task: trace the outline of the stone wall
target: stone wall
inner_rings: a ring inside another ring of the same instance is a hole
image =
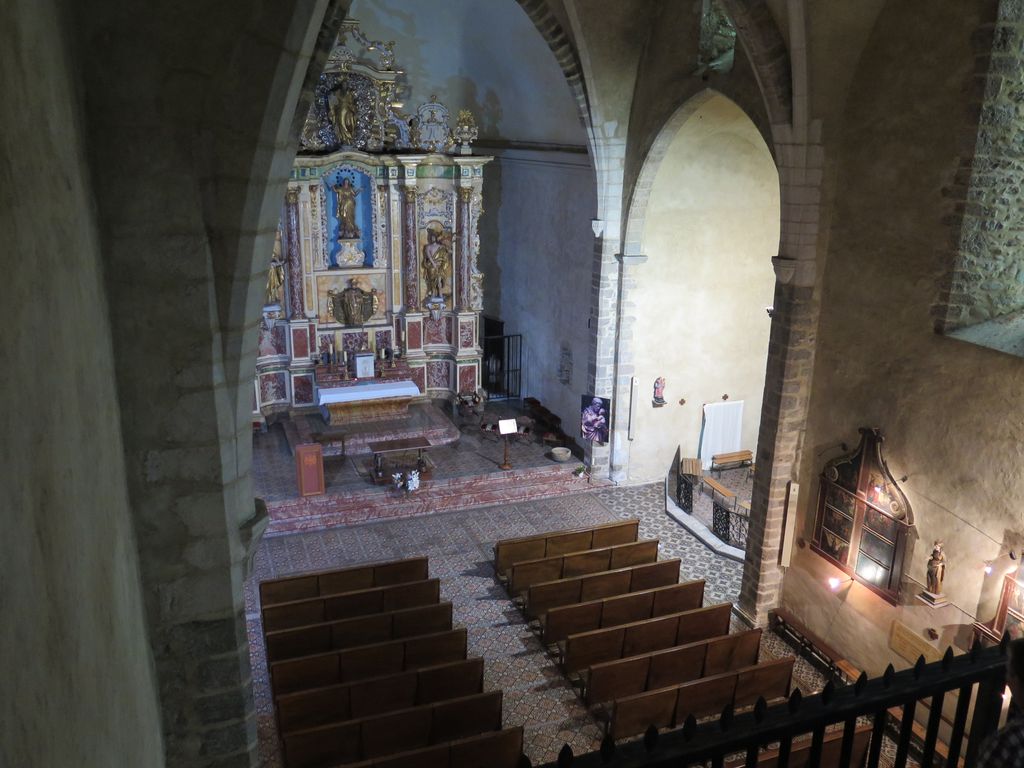
[[[1013,0],[1002,0],[997,23],[980,26],[973,36],[975,67],[969,93],[976,94],[971,113],[980,106],[980,119],[974,146],[968,146],[954,181],[945,192],[958,203],[949,224],[960,229],[958,252],[943,252],[957,264],[947,302],[939,307],[941,327],[949,331],[997,318],[1024,308],[1024,199],[1020,190],[1024,187],[1024,5]],[[974,132],[966,132],[965,144]]]
[[[924,636],[927,626],[940,632],[934,648],[968,643],[971,618],[991,619],[1009,548],[1020,548],[1023,530],[1024,486],[1020,479],[1024,456],[1019,437],[1024,429],[1024,362],[932,333],[931,308],[947,265],[935,255],[948,252],[948,217],[955,213],[955,202],[947,196],[963,152],[961,137],[971,132],[972,118],[962,107],[976,71],[975,35],[991,20],[982,6],[952,2],[930,5],[926,19],[915,5],[892,0],[879,15],[851,82],[841,130],[826,128],[828,155],[835,160],[828,173],[829,230],[827,259],[820,289],[821,319],[818,326],[810,409],[797,475],[801,489],[796,536],[811,541],[818,475],[824,463],[841,452],[840,443],[855,444],[858,426],[878,426],[886,436],[887,461],[895,478],[908,477],[902,486],[915,512],[916,531],[906,562],[907,581],[900,604],[894,607],[855,583],[833,595],[824,580],[842,575],[804,547],[785,576],[783,603],[850,660],[874,674],[892,660],[897,666],[910,664],[888,649],[888,634],[896,618]],[[914,598],[925,579],[926,562],[934,539],[946,541],[948,566],[945,590],[953,606],[936,612]],[[912,62],[897,79],[889,76],[893,61]],[[900,31],[915,26],[913,41]]]
[[[505,334],[522,334],[523,395],[535,397],[562,419],[564,432],[578,439],[580,397],[588,387],[587,376],[590,349],[588,329],[593,232],[590,224],[596,209],[594,172],[586,153],[495,150],[495,161],[484,169],[484,214],[481,220],[481,269],[485,275],[485,314],[505,320]],[[564,359],[563,350],[569,351],[569,361]],[[572,369],[561,370],[567,362]]]
[[[4,630],[0,634],[0,673],[4,690],[0,710],[4,733],[0,746],[0,764],[7,766],[160,766],[164,764],[156,675],[148,640],[136,540],[128,494],[111,334],[91,176],[86,160],[76,67],[68,34],[70,22],[57,2],[4,3],[0,13],[0,184],[0,228],[4,233],[5,307],[13,322],[0,337],[0,358],[3,362],[3,482],[0,493],[5,525],[0,547],[4,576],[0,583]]]

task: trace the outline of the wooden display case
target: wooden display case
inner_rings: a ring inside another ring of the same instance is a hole
[[[855,579],[893,604],[898,602],[908,532],[913,525],[911,507],[888,469],[881,452],[882,436],[878,429],[862,428],[860,445],[854,452],[828,462],[821,473],[812,549]]]

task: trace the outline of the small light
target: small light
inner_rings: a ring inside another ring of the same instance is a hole
[[[987,564],[984,568],[984,572],[988,575],[990,575],[993,571],[993,567],[991,564]]]
[[[829,577],[827,582],[831,591],[837,591],[841,583],[840,579],[836,577]]]

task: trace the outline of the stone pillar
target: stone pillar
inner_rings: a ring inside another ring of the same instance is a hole
[[[403,235],[404,261],[403,268],[406,311],[416,311],[419,307],[419,291],[416,216],[416,191],[412,188],[406,188],[404,196],[403,221]]]
[[[286,250],[287,276],[287,314],[289,318],[304,318],[303,299],[303,274],[301,261],[300,244],[298,203],[300,191],[298,187],[289,187],[286,192],[284,245]]]
[[[459,237],[456,277],[456,311],[467,311],[471,309],[470,291],[472,259],[473,261],[472,244],[471,197],[473,191],[471,187],[460,187],[458,191],[457,226]]]

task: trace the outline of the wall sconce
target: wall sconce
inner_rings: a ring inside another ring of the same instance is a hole
[[[1006,571],[1007,574],[1017,571],[1020,565],[1017,561],[1018,557],[1016,551],[1012,549],[1005,553],[999,553],[993,559],[984,561],[983,571],[987,576],[993,573],[996,562],[1006,554],[1012,562]]]
[[[844,580],[837,577],[828,577],[827,582],[829,588],[832,592],[836,592],[845,584],[854,580],[853,577],[846,577]]]

